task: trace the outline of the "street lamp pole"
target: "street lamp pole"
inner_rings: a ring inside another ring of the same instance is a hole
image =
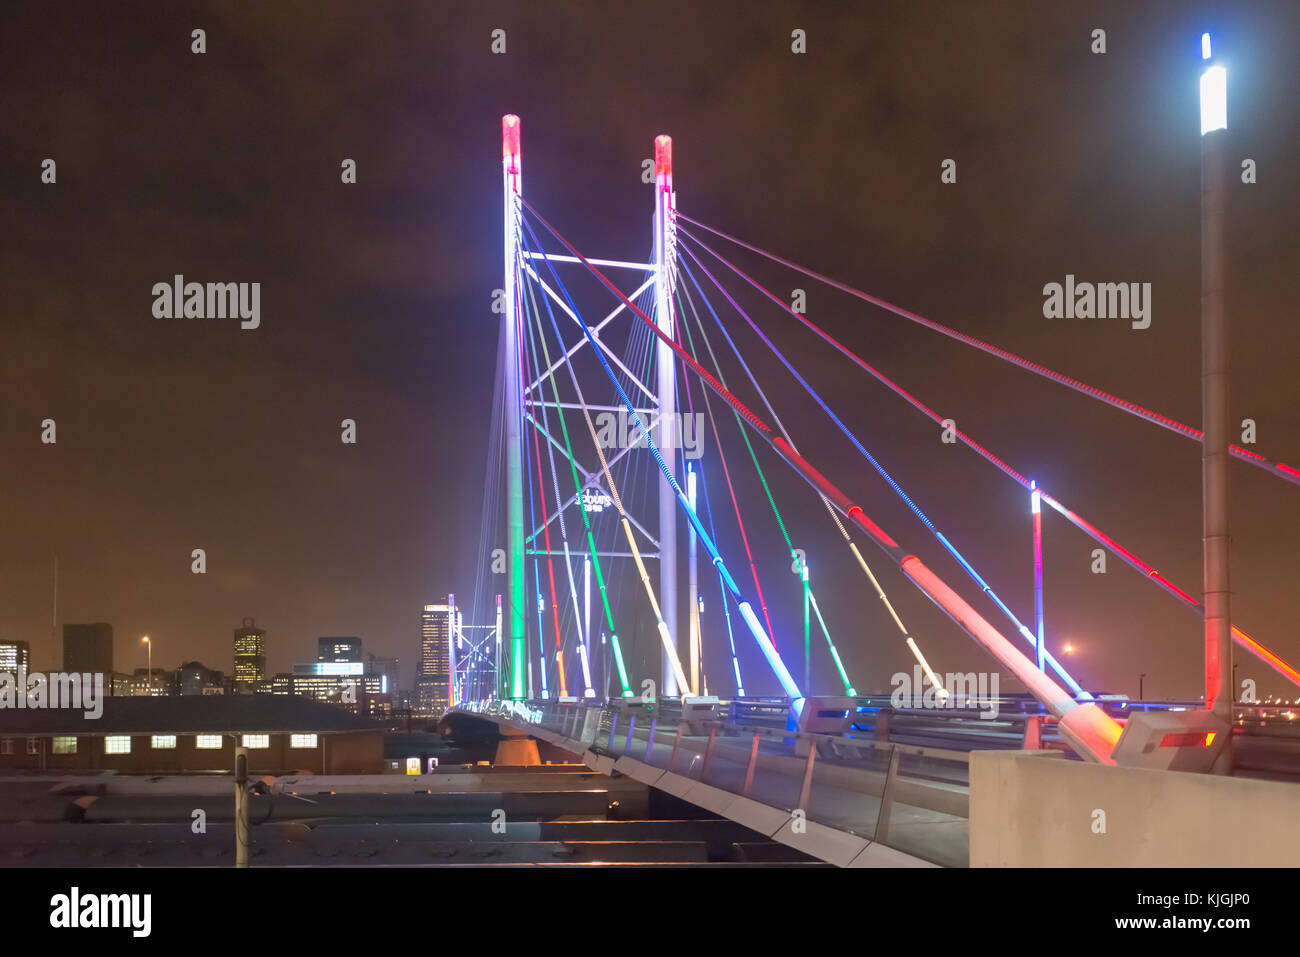
[[[1203,444],[1202,455],[1203,503],[1203,589],[1205,664],[1205,707],[1230,727],[1233,703],[1229,560],[1229,364],[1225,303],[1225,272],[1224,225],[1227,119],[1227,79],[1225,67],[1213,61],[1209,34],[1202,35],[1202,57],[1208,64],[1200,80],[1202,171],[1202,268],[1201,297]],[[1228,774],[1231,766],[1231,738],[1229,734],[1213,768],[1216,774]]]

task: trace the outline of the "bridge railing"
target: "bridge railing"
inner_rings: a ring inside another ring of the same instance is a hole
[[[574,748],[635,777],[638,767],[670,772],[682,788],[694,781],[754,801],[763,820],[794,829],[817,823],[936,863],[963,867],[968,861],[967,808],[968,757],[964,752],[875,740],[869,720],[864,735],[815,734],[786,729],[786,703],[781,699],[729,699],[719,702],[714,719],[700,724],[684,721],[680,699],[609,703],[550,699],[497,708],[497,714],[556,733]],[[671,791],[675,785],[663,778],[656,785]]]

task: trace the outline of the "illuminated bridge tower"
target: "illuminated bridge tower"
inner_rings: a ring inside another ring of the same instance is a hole
[[[528,649],[525,612],[535,613],[541,608],[542,596],[526,599],[525,557],[551,553],[527,535],[524,523],[524,424],[529,409],[560,407],[541,387],[541,379],[531,384],[525,376],[526,280],[531,276],[562,311],[568,307],[540,275],[559,262],[578,263],[574,257],[521,251],[524,230],[521,179],[521,122],[516,115],[503,116],[504,295],[501,340],[501,371],[504,394],[507,546],[506,550],[505,639],[510,679],[506,688],[503,669],[498,669],[498,695],[517,700],[536,693],[548,697],[544,661],[535,662],[542,670],[535,688]],[[672,696],[692,692],[680,670],[678,542],[679,502],[671,481],[661,472],[657,480],[657,536],[633,517],[628,517],[654,548],[643,556],[657,559],[662,671],[656,693]],[[676,336],[673,278],[676,262],[676,200],[673,182],[671,137],[662,134],[654,140],[653,258],[649,264],[595,260],[597,264],[642,271],[645,280],[633,296],[648,290],[653,293],[655,326],[669,337]],[[681,438],[674,351],[660,340],[654,348],[654,381],[645,383],[633,378],[649,408],[638,409],[661,452],[665,467],[680,485],[687,485],[678,450]],[[579,656],[582,682],[572,670],[566,683],[562,649],[556,650],[561,697],[570,692],[594,694],[590,672],[591,630],[601,615],[592,605],[591,564],[584,560]],[[587,487],[562,507],[598,511],[609,499],[600,472],[579,467]],[[608,666],[611,653],[626,697],[630,692],[616,633],[601,634],[602,656]],[[616,560],[628,557],[628,552],[593,552],[592,558]],[[597,590],[604,591],[601,573],[596,567]],[[628,374],[632,374],[615,356],[611,359]],[[550,261],[541,268],[528,260]],[[600,599],[608,615],[608,604],[603,594]],[[569,360],[566,354],[551,370]]]
[[[673,185],[671,136],[661,135],[655,138],[654,272],[655,284],[655,320],[658,327],[670,337],[676,335],[672,312],[672,274],[675,251],[674,232],[676,203]],[[677,569],[677,534],[678,506],[675,494],[666,477],[661,474],[658,479],[660,599],[663,619],[674,644],[678,636]],[[676,443],[676,382],[673,350],[662,340],[656,342],[657,397],[658,425],[656,439],[667,466],[679,480]],[[662,651],[662,687],[665,695],[687,694],[689,689],[679,689],[669,648]]]

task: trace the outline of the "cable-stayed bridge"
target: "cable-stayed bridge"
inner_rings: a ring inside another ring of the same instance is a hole
[[[626,773],[837,863],[966,862],[970,753],[985,749],[1046,750],[1098,766],[1228,772],[1234,740],[1289,719],[1278,709],[1234,708],[1227,640],[1296,686],[1300,672],[1226,617],[1226,515],[1213,514],[1229,455],[1296,485],[1300,470],[1229,442],[1215,411],[1227,388],[1206,387],[1209,434],[848,285],[678,211],[670,137],[654,138],[653,234],[645,263],[587,257],[564,235],[562,221],[536,209],[523,194],[521,120],[503,117],[503,286],[497,299],[501,324],[473,619],[498,618],[487,639],[452,636],[451,713],[495,720],[527,754],[527,738],[548,742],[604,771]],[[1139,555],[826,331],[802,304],[784,301],[730,260],[735,246],[931,331],[1203,445],[1207,494],[1205,600],[1159,572]],[[1044,504],[1205,623],[1205,699],[1160,707],[1104,699],[1075,680],[1045,629],[1041,535]],[[837,355],[900,399],[927,431],[936,427],[1025,491],[1033,515],[1035,610],[1022,620],[980,571],[979,551],[947,534],[888,465],[888,450],[868,447],[810,372],[814,347]],[[917,589],[994,660],[994,672],[1028,689],[1025,695],[1005,696],[975,674],[942,676],[888,594],[898,588]],[[801,445],[803,420],[780,409],[792,389],[823,413],[867,473],[877,474],[917,521],[909,529],[885,528],[853,488],[830,480],[821,449]],[[848,598],[897,637],[914,661],[915,682],[905,699],[877,692],[892,680],[884,674],[850,675],[839,647],[855,638],[832,634],[822,604]],[[775,547],[785,553],[803,592],[801,617],[769,605],[755,556]],[[811,559],[791,538],[788,517],[822,514],[844,552]],[[809,569],[819,561],[845,562],[861,574],[862,593],[818,598]],[[782,350],[747,303],[810,335],[808,351]],[[628,636],[653,631],[661,667],[643,675],[629,665]],[[912,551],[920,537],[932,538],[962,573],[939,575]],[[802,479],[804,499],[783,502],[770,478],[773,463]],[[579,307],[577,282],[596,288],[604,305]],[[764,492],[760,499],[737,490],[742,472]],[[778,383],[756,371],[775,362],[787,375]],[[774,683],[780,696],[755,698],[753,690]],[[1211,163],[1223,143],[1211,133],[1206,148]]]

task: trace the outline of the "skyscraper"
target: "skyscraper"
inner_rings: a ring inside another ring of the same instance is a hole
[[[265,679],[265,631],[254,627],[254,618],[245,618],[241,627],[234,631],[234,682],[236,691],[250,692]]]
[[[30,647],[28,642],[24,641],[11,640],[9,641],[0,641],[0,672],[16,672],[20,667],[30,669]]]
[[[366,673],[379,676],[381,680],[381,693],[391,694],[396,699],[399,693],[399,661],[395,658],[379,658],[372,654],[367,654],[367,664]]]
[[[318,637],[318,662],[362,662],[362,642],[360,638],[354,637]]]
[[[63,629],[63,671],[94,674],[99,673],[109,677],[113,672],[113,629],[110,623],[99,622],[88,624],[64,624]]]
[[[421,652],[416,681],[414,706],[417,713],[428,715],[440,714],[447,709],[450,698],[450,643],[453,634],[452,621],[455,614],[454,596],[449,595],[443,603],[424,605],[421,623]]]

